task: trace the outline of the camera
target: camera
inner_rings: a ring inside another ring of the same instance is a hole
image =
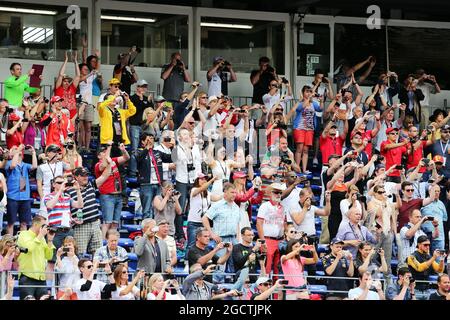
[[[7,108],[6,106],[6,110],[5,113],[13,113],[14,111],[14,109],[8,106]]]
[[[33,147],[30,145],[26,145],[25,148],[25,150],[31,149]]]
[[[378,155],[377,158],[378,161],[383,161],[385,159],[384,156],[380,155]]]
[[[409,277],[410,284],[415,282],[415,279],[413,277]]]
[[[280,280],[279,283],[283,285],[287,285],[289,282],[289,280],[283,279],[284,280]]]
[[[21,253],[27,254],[28,252],[28,248],[25,248],[20,246],[16,246],[19,250],[20,254]]]
[[[444,250],[438,250],[438,252],[442,255],[446,254],[446,251]]]
[[[264,239],[259,239],[256,241],[262,244],[265,244],[266,240]]]
[[[70,251],[70,248],[66,247],[63,247],[62,250],[62,252],[67,253],[71,252]]]
[[[307,241],[308,245],[314,245],[314,246],[318,245],[319,241],[319,238],[315,235],[310,235],[312,236],[307,236]]]
[[[99,262],[98,264],[98,268],[105,268],[107,264],[108,263],[103,262]]]
[[[48,233],[51,234],[55,234],[57,232],[57,228],[53,227],[47,227]]]
[[[266,259],[266,255],[267,257],[266,253],[261,253],[257,254],[257,259],[261,261]]]
[[[171,137],[164,137],[163,140],[165,142],[171,142],[172,138],[171,140]]]
[[[410,143],[412,144],[416,143],[419,139],[419,138],[417,135],[416,137],[410,138]]]
[[[434,221],[434,217],[430,216],[427,216],[425,220],[423,221],[430,221],[430,222]]]
[[[401,165],[397,165],[396,164],[395,169],[400,170],[404,169],[403,168],[403,166]]]
[[[283,123],[281,123],[279,122],[277,126],[278,126],[279,129],[287,130],[287,125]]]
[[[182,67],[183,63],[180,59],[177,59],[176,62],[177,62],[176,66],[181,67]]]
[[[292,164],[292,160],[286,155],[283,154],[281,157],[281,158],[280,162],[284,163],[288,165],[291,165]]]
[[[187,166],[187,170],[188,172],[193,171],[195,170],[195,166],[191,163],[188,163]]]
[[[225,242],[223,246],[225,247],[223,248],[227,248],[231,246],[231,243],[227,242]]]
[[[422,161],[424,164],[424,166],[429,166],[430,161],[431,160],[427,158],[423,158]]]
[[[174,280],[175,279],[175,275],[171,273],[170,273],[166,275],[166,279],[169,280]]]
[[[290,82],[284,77],[282,77],[281,80],[283,84],[287,84]]]
[[[180,192],[176,190],[175,189],[172,193],[172,196],[176,196],[180,195]]]
[[[239,291],[237,291],[237,295],[238,297],[243,296],[243,292]]]
[[[271,73],[273,73],[275,70],[272,66],[268,65],[266,71],[266,72]]]
[[[324,77],[322,79],[322,83],[327,84],[329,83],[328,79]]]

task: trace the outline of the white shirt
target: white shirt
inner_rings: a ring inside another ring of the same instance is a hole
[[[303,220],[300,225],[297,225],[293,219],[291,215],[293,213],[298,213],[302,211],[302,209],[299,203],[298,202],[296,206],[290,208],[288,217],[287,221],[292,222],[296,230],[299,231],[306,233],[309,236],[314,235],[316,234],[315,221],[315,212],[318,208],[316,206],[312,205],[308,211],[307,211]]]
[[[218,73],[217,72],[212,75],[211,80],[208,81],[208,95],[209,97],[214,96],[220,96],[222,92],[222,80]]]
[[[111,298],[112,296],[112,300],[136,300],[136,296],[138,296],[140,291],[136,286],[134,286],[131,291],[127,294],[122,296],[120,296],[120,292],[127,288],[127,285],[123,285],[119,287],[118,287],[116,291],[112,291]]]
[[[44,196],[50,193],[51,193],[51,180],[58,176],[62,176],[64,172],[65,166],[63,162],[59,161],[55,163],[44,163],[40,165],[39,164],[38,170],[38,174],[37,172],[38,177],[42,177],[43,193]]]
[[[198,145],[193,145],[192,149],[178,144],[174,150],[176,158],[176,181],[183,183],[193,183],[197,176],[197,174],[201,172],[201,155],[199,150]],[[195,170],[188,172],[187,167],[188,162],[194,165]]]
[[[340,210],[342,215],[342,219],[341,223],[348,223],[349,221],[347,214],[349,210],[351,203],[348,199],[342,199],[340,203]],[[362,208],[360,202],[358,201],[356,201],[356,208],[358,208],[362,213]]]
[[[79,279],[76,283],[74,292],[77,294],[78,300],[101,300],[101,292],[106,285],[107,284],[101,281],[95,280],[92,281],[92,283],[91,288],[87,291],[80,291],[81,287],[81,286],[85,284],[87,280],[85,279]]]
[[[210,197],[210,193],[208,191],[208,195],[206,198],[201,196],[201,192],[194,197],[190,196],[190,205],[188,217],[188,221],[193,222],[202,223],[202,212],[205,214],[211,203]]]
[[[74,289],[77,283],[80,278],[80,273],[78,267],[78,263],[79,259],[75,256],[72,258],[66,256],[61,259],[62,265],[60,269],[56,264],[55,271],[62,274],[59,275],[59,286],[60,286],[59,290],[64,290],[65,288],[69,288]]]
[[[172,175],[172,170],[169,169],[169,164],[171,163],[162,163],[163,173],[163,180],[169,180],[170,182]],[[170,148],[168,148],[162,144],[158,144],[154,149],[156,151],[158,151],[165,154],[171,155],[172,151]]]
[[[259,219],[263,219],[263,228],[264,236],[278,238],[282,237],[284,233],[284,223],[287,219],[287,215],[284,209],[281,205],[276,206],[272,205],[270,201],[267,201],[260,206],[257,217]]]
[[[89,104],[92,104],[92,96],[93,82],[96,78],[98,76],[94,73],[90,73],[87,78],[83,81],[80,81],[79,84],[80,94],[83,100]]]
[[[166,291],[165,294],[165,300],[185,300],[185,297],[183,296],[181,297],[177,294],[172,294]],[[147,300],[156,300],[156,296],[151,292],[147,295]]]
[[[284,207],[287,212],[290,212],[294,209],[292,208],[297,209],[299,206],[299,199],[301,188],[297,187],[296,186],[286,198],[281,201],[281,205]]]
[[[400,229],[400,237],[402,245],[401,256],[400,261],[405,263],[405,259],[410,255],[414,253],[416,249],[418,237],[422,235],[426,235],[423,230],[419,228],[415,233],[412,239],[410,239],[406,238],[406,233],[409,229],[411,229],[404,226]],[[409,226],[413,227],[412,223],[408,223]]]
[[[435,86],[429,83],[427,83],[425,82],[420,85],[417,85],[416,88],[421,90],[424,96],[424,98],[420,103],[422,107],[431,105],[430,104],[430,95],[436,93],[436,89]]]
[[[360,288],[359,287],[349,290],[348,295],[349,299],[354,300],[360,296],[363,292],[364,291]],[[378,293],[370,290],[368,292],[365,300],[380,300]]]

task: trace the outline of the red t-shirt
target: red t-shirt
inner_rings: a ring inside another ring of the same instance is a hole
[[[62,107],[67,109],[70,113],[70,119],[71,119],[75,116],[77,112],[76,101],[76,87],[72,84],[65,90],[62,85],[54,90],[55,94],[59,96],[65,100],[61,102]]]
[[[6,139],[7,147],[9,149],[10,149],[14,146],[18,147],[21,144],[23,144],[24,138],[23,134],[17,130],[16,130],[14,134],[10,135],[8,135]]]
[[[420,147],[416,149],[413,153],[409,154],[407,160],[407,169],[414,168],[418,166],[420,160],[423,159],[423,148],[425,148],[426,147],[427,141],[422,141]],[[426,172],[426,167],[421,167],[419,171],[421,173]],[[410,142],[408,145],[408,149],[412,149],[412,145]]]
[[[62,147],[62,143],[67,137],[68,131],[73,132],[72,125],[70,121],[64,113],[61,114],[60,118],[54,115],[50,123],[47,127],[47,132],[46,145],[55,144]],[[41,122],[43,122],[50,117],[51,113],[47,113],[42,117]]]
[[[409,222],[409,213],[416,209],[420,209],[423,205],[423,199],[413,199],[409,201],[408,202],[402,199],[402,205],[399,209],[398,222],[397,231],[400,232],[400,229],[404,226]]]
[[[362,140],[367,139],[365,140],[369,141],[367,145],[364,150],[368,156],[369,162],[372,156],[372,130],[368,130],[364,132],[360,131],[362,135]]]
[[[320,141],[319,139],[320,148],[322,155],[322,163],[324,164],[328,164],[328,159],[330,155],[335,154],[342,156],[342,148],[345,141],[345,139],[343,139],[339,136],[335,138],[334,139],[329,136],[328,135],[325,139],[321,134],[320,137]]]
[[[267,146],[269,147],[275,144],[279,143],[280,136],[281,130],[282,129],[276,128],[274,129],[273,129],[267,137]],[[269,129],[271,125],[273,124],[269,125],[267,129]]]
[[[111,169],[111,174],[105,182],[98,188],[101,195],[102,194],[108,194],[116,192],[121,192],[122,188],[120,176],[120,174],[118,170],[118,165],[119,165],[117,156],[116,158],[112,158],[112,159],[114,163]],[[103,171],[100,171],[99,166],[100,168],[100,162],[98,162],[95,166],[95,174],[96,178],[100,177]],[[117,191],[115,185],[116,184],[115,180],[117,180],[120,187]]]
[[[407,152],[407,148],[404,146],[399,147],[390,149],[388,150],[385,149],[386,145],[393,144],[396,142],[392,142],[388,140],[384,140],[381,144],[380,150],[382,155],[385,157],[386,161],[386,170],[393,166],[394,165],[400,165],[402,162],[402,154]],[[391,174],[387,175],[389,176],[394,177],[399,177],[400,175],[400,171],[396,169],[394,169]]]

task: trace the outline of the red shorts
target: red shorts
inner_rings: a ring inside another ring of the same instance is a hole
[[[306,146],[311,146],[313,145],[314,131],[312,130],[303,130],[295,129],[294,128],[293,133],[294,142],[297,144],[301,143],[305,145]]]

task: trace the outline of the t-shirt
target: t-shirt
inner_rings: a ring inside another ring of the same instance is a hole
[[[282,268],[285,279],[289,281],[288,285],[298,287],[305,285],[305,278],[301,275],[303,275],[304,268],[303,266],[305,262],[306,257],[300,257],[301,263],[297,258],[287,259],[282,263]],[[288,295],[289,294],[296,291],[290,291],[292,292],[287,291]]]
[[[404,226],[409,222],[409,213],[413,211],[415,209],[420,209],[423,205],[423,199],[413,199],[409,201],[403,200],[402,198],[402,204],[400,208],[399,209],[398,222],[397,231],[400,232],[400,229]]]
[[[66,194],[62,194],[59,198],[55,206],[51,209],[47,207],[48,217],[48,225],[56,227],[70,227],[71,213],[71,197]],[[43,201],[45,205],[56,196],[56,192],[52,192],[44,197]]]
[[[263,95],[269,92],[269,86],[271,81],[276,79],[275,78],[273,74],[266,71],[260,75],[259,81],[253,86],[253,92],[252,103],[264,104],[262,99]],[[252,70],[250,78],[254,77],[260,70]]]
[[[113,77],[118,79],[121,81],[120,90],[124,91],[128,94],[130,95],[131,90],[131,86],[134,82],[134,79],[131,70],[129,66],[121,67],[121,64],[116,64],[113,71]]]
[[[92,104],[93,89],[93,85],[95,78],[96,80],[97,74],[95,73],[90,73],[85,80],[79,82],[79,91],[81,96],[83,100],[89,104]]]
[[[59,96],[65,100],[61,101],[61,106],[66,109],[69,110],[70,114],[70,118],[73,118],[77,112],[76,103],[76,92],[77,88],[72,84],[66,89],[64,89],[62,85],[54,90],[55,91],[55,95]]]
[[[96,201],[96,195],[95,190],[89,181],[87,186],[81,189],[81,193],[83,201],[83,206],[82,210],[83,214],[83,223],[87,223],[96,221],[100,218],[100,214],[98,209],[98,204]],[[74,201],[78,201],[77,193],[75,189],[71,188],[67,192]],[[75,218],[76,214],[79,209],[73,208],[72,211],[72,217]]]
[[[324,271],[325,271],[325,275],[329,276],[338,277],[348,277],[347,272],[349,268],[349,262],[344,256],[337,265],[333,273],[329,275],[325,270],[332,265],[336,258],[332,253],[322,257],[322,262]],[[327,281],[327,289],[337,291],[346,291],[350,288],[349,280],[343,279],[331,279]],[[341,293],[331,293],[331,295],[336,296],[341,296],[346,295]]]
[[[8,135],[6,140],[7,144],[7,148],[10,149],[15,146],[17,147],[23,144],[24,138],[24,136],[22,132],[17,130],[11,135]]]
[[[394,165],[403,163],[402,162],[402,155],[407,152],[407,150],[405,146],[394,148],[387,150],[385,149],[386,145],[393,144],[393,143],[388,140],[382,142],[381,147],[381,154],[385,157],[386,163],[385,165],[387,169],[388,168],[392,167]],[[400,171],[396,169],[395,169],[387,176],[396,177],[400,177]]]
[[[348,295],[349,299],[354,300],[360,296],[363,292],[363,291],[360,287],[349,290]],[[368,292],[365,300],[380,300],[379,296],[376,292],[369,290]]]
[[[301,189],[302,188],[296,187],[291,192],[286,198],[281,201],[281,204],[289,214],[293,209],[297,209],[298,207],[299,197]]]
[[[55,163],[45,163],[38,166],[36,176],[36,180],[42,180],[43,190],[43,195],[45,196],[51,192],[51,180],[58,176],[62,176],[64,171],[68,168],[66,166],[63,162],[59,161]]]
[[[315,223],[315,212],[318,208],[316,206],[312,205],[308,211],[306,213],[303,220],[300,225],[297,225],[294,221],[291,215],[293,213],[298,213],[302,211],[302,209],[299,203],[296,204],[296,205],[290,208],[289,213],[287,217],[287,222],[292,222],[296,230],[299,231],[306,233],[309,236],[314,235],[316,234]]]
[[[184,87],[184,69],[174,66],[170,74],[166,80],[164,80],[163,92],[162,93],[165,99],[169,100],[173,100],[177,101],[180,97],[180,96],[183,91]],[[162,67],[161,74],[162,74],[169,68],[170,64],[167,64]]]
[[[328,136],[324,139],[322,135],[320,135],[319,142],[320,148],[322,155],[322,163],[324,164],[328,164],[328,160],[330,155],[335,154],[342,156],[342,150],[345,140],[343,139],[339,136],[333,139],[332,137]]]
[[[282,205],[280,204],[275,206],[269,201],[262,204],[259,208],[257,218],[263,220],[263,226],[264,236],[268,237],[281,238],[284,232],[284,223],[287,219],[287,215]]]
[[[100,195],[101,194],[108,194],[116,192],[120,192],[122,189],[120,174],[118,168],[119,163],[118,162],[118,158],[117,157],[113,158],[112,157],[113,163],[114,162],[111,169],[111,174],[107,179],[99,188]],[[96,178],[100,177],[103,171],[100,171],[100,162],[98,162],[95,166],[95,174]]]
[[[220,96],[220,92],[221,93],[226,96],[228,95],[228,73],[219,71],[219,72],[214,73],[211,78],[212,79],[207,79],[208,81],[208,96]]]
[[[132,289],[128,294],[120,296],[120,292],[127,288],[127,285],[123,285],[118,287],[116,291],[112,291],[112,300],[136,300],[136,295],[138,295],[140,291],[135,285]]]
[[[195,245],[189,249],[188,254],[188,261],[190,268],[193,264],[197,263],[198,259],[207,254],[212,250],[208,247],[205,247],[205,249],[201,249]],[[203,267],[205,268],[209,265],[213,263],[213,264],[217,264],[218,259],[220,258],[216,255],[214,255],[211,260],[206,263]]]
[[[105,283],[97,280],[93,280],[90,289],[87,291],[81,291],[81,286],[85,284],[88,281],[85,279],[81,279],[77,281],[77,282],[74,289],[75,293],[77,294],[78,300],[101,300],[101,292],[106,285]]]
[[[429,298],[429,300],[446,300],[446,296],[440,295],[439,292],[434,292],[436,293],[432,293]]]
[[[140,126],[144,123],[143,118],[143,114],[145,109],[151,106],[151,104],[148,100],[148,97],[144,96],[142,101],[139,96],[135,94],[134,95],[130,97],[131,102],[135,105],[136,109],[136,113],[127,120],[129,120],[129,124],[135,126]]]

